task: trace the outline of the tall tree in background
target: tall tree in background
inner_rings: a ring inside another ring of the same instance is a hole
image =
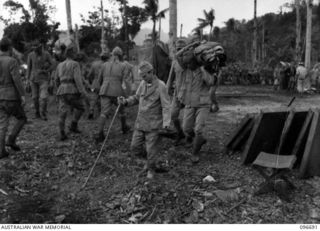
[[[253,67],[257,62],[257,54],[258,48],[257,50],[258,45],[257,47],[258,43],[257,45],[258,30],[257,13],[257,0],[254,0],[254,26],[253,39],[252,56],[252,61]]]
[[[101,6],[101,52],[106,52],[108,49],[106,37],[105,25],[104,14],[103,0],[101,0],[100,4]]]
[[[145,8],[149,17],[152,21],[153,22],[152,37],[153,42],[155,43],[156,39],[156,26],[157,16],[159,4],[158,0],[144,0],[143,3],[145,6]]]
[[[214,9],[211,8],[210,11],[203,10],[204,16],[204,18],[198,18],[199,24],[197,28],[201,30],[207,27],[208,26],[210,27],[209,38],[209,40],[212,40],[213,34],[213,25],[215,18],[215,13]]]
[[[66,6],[66,10],[67,22],[68,30],[68,34],[69,38],[71,36],[72,28],[72,22],[71,11],[71,7],[70,0],[65,0]]]
[[[312,43],[311,39],[312,35],[312,0],[307,0],[307,20],[306,37],[306,44],[305,61],[305,66],[308,70],[311,66],[311,55]]]
[[[300,6],[300,0],[295,0],[296,19],[296,33],[295,50],[295,60],[296,62],[300,62],[301,60],[301,23]]]
[[[172,36],[172,39],[175,40],[176,40],[177,36],[177,0],[169,0],[169,32]]]
[[[157,18],[158,22],[159,20],[159,39],[160,41],[161,33],[161,19],[164,18],[165,18],[165,14],[169,11],[169,8],[163,10],[159,12],[158,11]]]

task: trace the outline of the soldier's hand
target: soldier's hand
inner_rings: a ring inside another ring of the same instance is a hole
[[[24,106],[25,106],[26,102],[25,96],[21,96],[21,105]]]
[[[127,103],[127,100],[122,96],[118,97],[117,100],[119,105],[124,105],[124,107]]]

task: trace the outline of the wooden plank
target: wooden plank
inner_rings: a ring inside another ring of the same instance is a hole
[[[300,133],[303,127],[308,115],[308,111],[297,111],[293,110],[289,115],[287,120],[286,123],[284,131],[283,138],[280,143],[279,148],[277,153],[279,153],[282,155],[288,155],[293,154],[294,144],[296,144]]]
[[[254,125],[254,119],[252,119],[247,125],[234,142],[231,148],[235,151],[239,151],[242,150],[246,143],[249,137]]]
[[[231,150],[235,150],[235,147],[237,147],[240,141],[241,140],[243,139],[243,132],[246,133],[248,129],[249,126],[249,129],[251,124],[254,119],[255,118],[251,115],[246,115],[242,120],[240,123],[240,125],[234,130],[226,143],[226,147]],[[240,140],[239,139],[240,137]]]
[[[315,110],[313,114],[313,117],[305,149],[302,159],[299,171],[299,176],[303,178],[307,177],[316,176],[320,176],[320,125],[320,121],[319,110]]]
[[[280,154],[280,150],[283,145],[285,140],[287,136],[291,125],[293,121],[294,115],[294,111],[290,111],[288,116],[285,122],[284,127],[282,131],[279,144],[276,149],[275,154]]]
[[[309,110],[306,118],[302,127],[301,131],[300,131],[296,142],[295,143],[292,153],[293,156],[294,154],[297,158],[297,160],[295,166],[295,167],[299,167],[301,162],[302,158],[305,148],[308,136],[310,129],[311,124],[313,116],[313,111],[311,110]]]
[[[260,152],[275,153],[277,146],[278,148],[280,138],[288,115],[288,111],[272,112],[261,112],[256,121],[249,138],[244,151],[242,155],[242,164],[251,164],[256,158]]]
[[[268,168],[283,169],[288,169],[292,168],[293,165],[296,160],[296,157],[293,155],[283,155],[273,154],[262,152],[261,152],[253,163],[253,165],[256,165]]]

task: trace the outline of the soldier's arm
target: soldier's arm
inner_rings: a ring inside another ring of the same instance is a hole
[[[20,97],[24,97],[25,95],[25,90],[21,81],[21,77],[19,73],[19,69],[18,64],[16,60],[12,60],[12,62],[10,64],[10,72],[14,82],[15,87],[18,92]]]
[[[126,104],[127,106],[131,106],[134,105],[139,104],[139,101],[143,86],[143,82],[142,80],[136,92],[136,94],[131,96],[126,99]]]
[[[204,83],[205,81],[205,84],[209,86],[213,86],[215,85],[217,76],[214,76],[217,74],[211,74],[202,67],[201,68],[201,76]]]
[[[163,123],[163,127],[165,128],[170,126],[171,120],[171,108],[170,97],[169,97],[167,88],[164,84],[160,83],[159,89],[160,93],[160,97],[162,109]]]
[[[54,74],[54,79],[56,86],[57,89],[60,85],[59,70],[60,64],[58,64],[57,68],[56,66],[55,76]]]
[[[83,83],[83,81],[81,73],[80,65],[77,62],[74,67],[74,80],[76,84],[78,90],[81,94],[85,95],[88,93],[85,90]]]

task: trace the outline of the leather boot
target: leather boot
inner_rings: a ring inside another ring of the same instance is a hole
[[[173,124],[177,131],[177,135],[176,139],[174,143],[175,146],[179,146],[177,145],[181,144],[181,140],[185,138],[185,136],[181,127],[180,121],[179,120],[175,120],[174,119]]]
[[[81,133],[81,132],[78,128],[78,122],[72,121],[74,122],[71,122],[70,128],[70,132],[77,133]]]
[[[0,131],[0,159],[4,158],[9,156],[9,153],[6,151],[5,146],[5,137],[6,133],[5,135],[6,132],[4,131]]]
[[[35,115],[35,119],[41,118],[39,110],[39,99],[33,99],[34,103]]]
[[[41,99],[41,103],[40,106],[41,104],[40,108],[41,106],[40,110],[41,108],[40,112],[41,118],[46,121],[48,120],[47,117],[47,99]]]
[[[193,147],[191,161],[194,163],[198,163],[199,161],[199,153],[201,149],[202,146],[207,142],[206,139],[202,138],[204,137],[200,135],[196,135],[198,136],[195,136],[193,143]]]
[[[16,143],[16,139],[18,136],[20,132],[26,123],[26,120],[18,120],[14,127],[13,128],[11,133],[8,137],[8,139],[6,145],[7,146],[9,146],[12,150],[16,151],[20,151],[21,149]]]
[[[59,140],[62,141],[67,140],[68,138],[65,133],[64,126],[64,120],[60,118],[59,121],[59,134],[60,132]]]
[[[103,132],[99,132],[99,133],[95,135],[95,141],[97,144],[103,142],[105,140],[105,136]]]
[[[121,125],[121,129],[123,134],[125,134],[129,132],[130,130],[130,126],[127,125],[126,120],[126,116],[122,116],[120,117]]]
[[[100,143],[104,141],[105,137],[104,132],[104,128],[106,120],[107,120],[106,117],[102,116],[100,116],[99,119],[98,124],[99,130],[98,134],[95,135],[95,141],[96,143]]]

